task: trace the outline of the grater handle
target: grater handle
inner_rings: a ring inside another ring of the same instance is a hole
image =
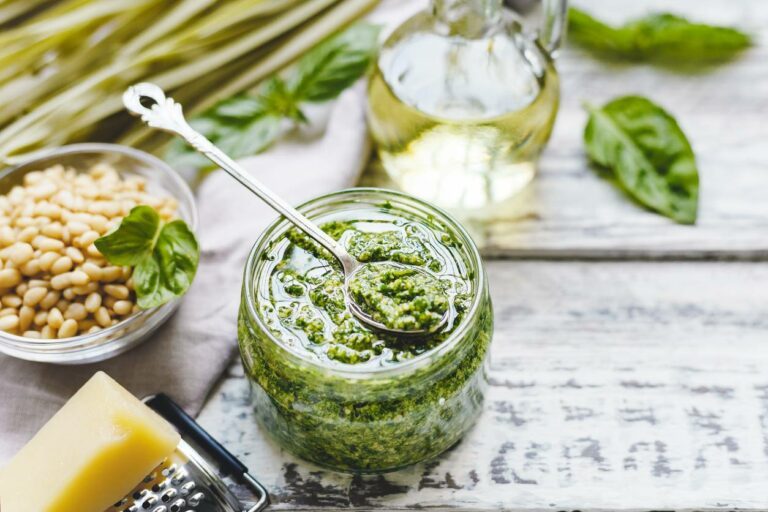
[[[234,456],[206,431],[176,403],[168,396],[161,393],[144,398],[144,403],[151,408],[174,426],[184,435],[206,450],[216,461],[222,474],[228,476],[242,477],[248,473],[248,468]]]

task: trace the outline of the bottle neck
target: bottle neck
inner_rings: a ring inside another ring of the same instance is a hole
[[[480,37],[499,24],[501,20],[502,8],[502,0],[431,0],[431,11],[441,27],[445,29],[447,35],[460,36],[471,38]]]

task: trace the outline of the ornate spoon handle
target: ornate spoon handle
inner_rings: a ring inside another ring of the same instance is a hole
[[[127,89],[123,96],[123,103],[130,112],[138,116],[149,126],[178,135],[198,151],[225,171],[278,212],[337,257],[346,273],[351,273],[359,264],[344,248],[307,218],[243,169],[237,163],[218,148],[209,140],[190,126],[184,117],[181,105],[165,95],[164,91],[153,83],[139,83]]]

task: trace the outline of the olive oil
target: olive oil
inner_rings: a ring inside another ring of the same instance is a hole
[[[558,78],[550,57],[535,40],[523,35],[516,21],[506,18],[499,7],[495,19],[491,14],[492,0],[467,0],[483,4],[482,19],[476,20],[454,16],[449,25],[433,11],[417,15],[395,31],[385,43],[369,86],[369,123],[384,168],[398,188],[449,209],[478,211],[499,203],[515,195],[534,178],[537,160],[550,135],[557,111],[559,94]]]

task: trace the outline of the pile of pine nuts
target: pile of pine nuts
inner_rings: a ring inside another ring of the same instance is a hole
[[[74,169],[57,166],[25,174],[22,185],[16,186],[0,198],[0,330],[30,338],[47,339],[67,338],[97,331],[115,324],[137,312],[130,267],[111,266],[94,245],[94,241],[114,229],[133,207],[143,204],[154,207],[166,222],[176,216],[177,202],[174,198],[152,196],[146,190],[146,180],[133,174],[123,178],[109,165],[100,162],[81,174]]]

